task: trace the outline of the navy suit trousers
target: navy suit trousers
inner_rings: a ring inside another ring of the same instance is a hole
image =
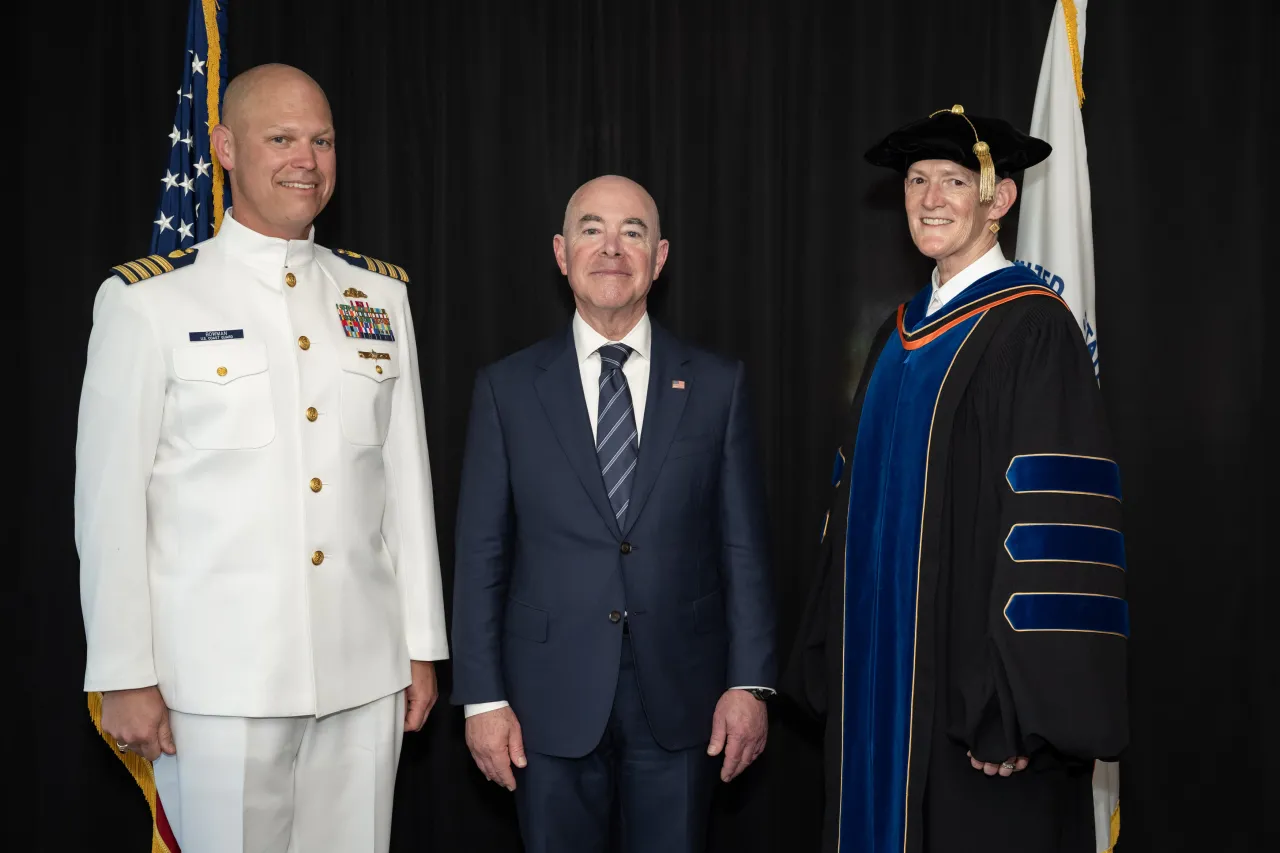
[[[516,770],[516,800],[522,836],[527,853],[605,853],[612,850],[628,853],[694,853],[705,849],[710,801],[723,757],[709,757],[705,745],[670,752],[659,745],[651,733],[636,675],[637,667],[629,637],[623,637],[618,681],[609,722],[598,746],[583,758],[562,758],[529,751],[527,768]]]

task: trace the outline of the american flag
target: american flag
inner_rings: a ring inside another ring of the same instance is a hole
[[[216,162],[211,143],[211,130],[219,121],[220,109],[228,78],[226,51],[227,0],[191,0],[185,43],[181,84],[176,93],[177,103],[171,132],[168,160],[161,182],[163,186],[152,231],[151,254],[166,255],[173,250],[188,248],[213,236],[220,225],[223,212],[230,199],[222,167]]]
[[[219,121],[220,109],[228,78],[226,56],[227,0],[191,0],[184,48],[182,81],[179,90],[161,196],[152,230],[151,253],[167,256],[172,251],[188,248],[213,236],[219,227],[229,194],[222,169],[216,162],[211,145],[211,130]],[[87,697],[89,715],[98,734],[122,762],[144,796],[151,814],[151,834],[150,853],[181,853],[156,787],[152,763],[138,752],[120,750],[114,738],[102,729],[102,693],[90,693]]]

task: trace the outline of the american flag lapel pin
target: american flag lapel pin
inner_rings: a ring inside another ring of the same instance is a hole
[[[671,385],[672,389],[681,390],[685,390],[685,384],[684,380],[677,379],[672,381]]]

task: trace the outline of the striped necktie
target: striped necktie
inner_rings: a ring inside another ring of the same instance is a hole
[[[633,350],[625,344],[609,343],[599,348],[601,364],[597,426],[597,454],[605,486],[620,529],[625,522],[638,455],[638,431],[630,391],[622,367]]]

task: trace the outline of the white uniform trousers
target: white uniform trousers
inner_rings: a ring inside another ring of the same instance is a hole
[[[169,711],[177,755],[163,756],[153,765],[158,794],[182,853],[386,853],[389,848],[395,778],[403,738],[404,690],[370,703],[323,717],[252,718],[194,715]]]

